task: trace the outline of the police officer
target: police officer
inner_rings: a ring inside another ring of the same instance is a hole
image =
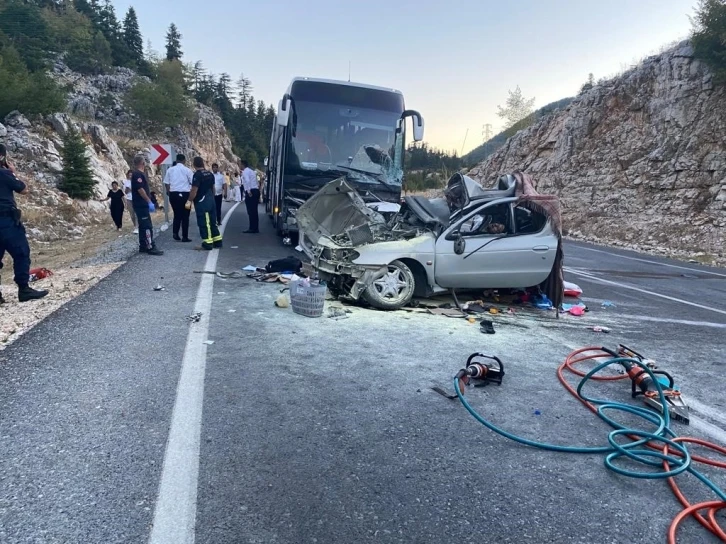
[[[7,152],[4,145],[0,143],[0,271],[3,267],[2,260],[6,251],[10,254],[13,260],[15,281],[18,286],[18,298],[21,303],[42,298],[49,293],[45,290],[36,290],[29,287],[30,273],[30,249],[24,227],[21,222],[21,211],[17,208],[13,193],[28,194],[27,185],[15,177],[14,169],[7,159]],[[0,292],[0,304],[5,303]]]
[[[133,170],[131,179],[132,187],[132,204],[138,221],[139,233],[139,252],[154,255],[163,255],[163,251],[159,250],[154,243],[153,234],[153,225],[151,219],[151,213],[155,211],[155,207],[151,199],[148,181],[144,173],[146,163],[143,156],[137,155],[133,161]]]
[[[192,182],[192,188],[185,208],[190,210],[193,201],[202,243],[202,249],[209,250],[222,247],[222,237],[217,226],[216,208],[214,196],[215,179],[214,174],[205,169],[204,160],[200,157],[194,157],[193,164],[195,171]]]

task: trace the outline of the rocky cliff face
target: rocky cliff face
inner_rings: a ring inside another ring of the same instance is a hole
[[[232,151],[232,145],[221,118],[209,107],[196,103],[193,119],[184,126],[158,134],[146,134],[134,128],[135,116],[124,107],[124,96],[133,84],[135,73],[121,67],[112,75],[84,76],[71,72],[61,63],[57,63],[52,74],[64,87],[69,88],[67,111],[49,115],[25,117],[19,112],[10,113],[0,126],[0,139],[7,147],[19,177],[30,184],[31,194],[20,201],[32,240],[44,242],[82,236],[88,226],[109,221],[106,206],[97,202],[75,202],[57,189],[62,169],[62,138],[70,124],[79,129],[87,144],[87,153],[96,182],[96,196],[105,197],[112,181],[122,181],[133,157],[139,152],[148,156],[151,143],[170,143],[190,158],[198,154],[210,162],[217,161],[223,170],[233,169],[238,159]],[[150,167],[151,183],[161,190],[161,177],[158,168]]]
[[[554,113],[509,139],[504,147],[468,173],[488,183],[501,173],[523,170],[537,179],[539,192],[553,192],[561,196],[566,230],[571,235],[599,242],[665,252],[704,253],[723,263],[726,257],[726,89],[715,87],[707,67],[694,58],[691,46],[685,41],[665,53],[647,58],[637,67],[618,77],[595,86],[575,99],[566,109]]]

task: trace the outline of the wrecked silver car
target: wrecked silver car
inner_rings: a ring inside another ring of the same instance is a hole
[[[456,173],[448,183],[444,198],[429,199],[419,196],[407,196],[399,211],[386,218],[364,202],[344,177],[328,183],[299,209],[297,216],[301,234],[300,243],[321,279],[326,280],[333,294],[359,298],[380,309],[398,309],[408,304],[414,296],[425,297],[455,289],[527,288],[541,284],[550,276],[557,257],[559,240],[559,210],[549,199],[544,206],[512,175],[501,176],[495,188],[487,189],[470,177]]]

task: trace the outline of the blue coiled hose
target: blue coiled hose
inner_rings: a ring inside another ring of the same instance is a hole
[[[598,453],[605,454],[604,463],[607,468],[623,476],[645,479],[660,479],[672,477],[687,471],[695,476],[712,490],[721,500],[726,501],[726,493],[710,480],[691,466],[691,455],[685,446],[672,440],[678,435],[670,429],[670,415],[666,409],[662,415],[646,408],[618,402],[592,398],[583,394],[582,390],[586,383],[596,374],[609,366],[627,363],[640,367],[653,379],[662,407],[667,405],[662,386],[650,368],[639,360],[630,358],[612,358],[598,365],[590,371],[582,378],[577,387],[577,394],[583,400],[597,406],[597,415],[615,429],[608,434],[608,446],[592,447],[564,446],[535,441],[515,435],[495,425],[480,415],[468,402],[461,392],[458,379],[454,378],[454,386],[457,396],[467,411],[480,423],[500,435],[521,444],[549,451],[588,454]],[[658,427],[652,432],[627,428],[607,416],[604,412],[613,410],[634,414]],[[672,468],[655,472],[650,472],[627,470],[613,463],[620,457],[625,457],[648,466],[663,468],[663,460]],[[654,442],[661,443],[679,455],[668,455],[645,446]],[[620,436],[635,437],[639,439],[624,444],[617,442]]]

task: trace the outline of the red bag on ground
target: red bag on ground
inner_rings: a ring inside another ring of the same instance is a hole
[[[30,270],[30,278],[31,282],[39,280],[44,279],[53,275],[53,272],[48,269],[44,268],[35,268]]]
[[[583,292],[581,288],[576,284],[565,281],[563,285],[564,285],[564,296],[573,297],[577,297],[581,296]]]

